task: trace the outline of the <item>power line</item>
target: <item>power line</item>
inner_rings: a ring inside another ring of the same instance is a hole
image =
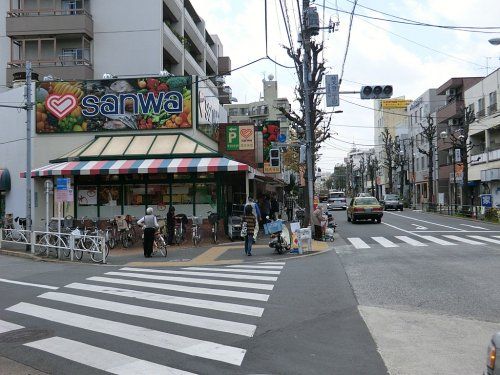
[[[350,16],[349,26],[345,52],[344,54],[339,83],[340,84],[342,83],[342,79],[343,77],[346,60],[349,47],[350,43],[351,32],[354,14],[357,3],[357,0],[355,0],[354,3]]]
[[[2,142],[0,142],[0,145],[12,143],[25,140],[28,138],[24,137],[26,138],[21,138],[13,140]]]

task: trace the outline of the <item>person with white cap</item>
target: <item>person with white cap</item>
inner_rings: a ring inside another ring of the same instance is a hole
[[[153,208],[148,207],[146,211],[146,215],[137,222],[137,224],[143,227],[144,231],[144,243],[143,241],[144,255],[146,257],[151,257],[152,252],[153,248],[154,239],[156,230],[159,228],[159,225],[156,218],[153,214]]]
[[[252,212],[256,219],[255,229],[253,233],[253,242],[255,243],[258,234],[259,228],[259,223],[261,219],[261,215],[260,210],[258,206],[251,197],[248,197],[246,205],[250,205],[252,208]]]

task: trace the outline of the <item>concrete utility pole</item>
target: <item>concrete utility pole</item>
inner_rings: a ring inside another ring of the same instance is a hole
[[[313,211],[313,200],[314,190],[313,186],[314,182],[313,161],[314,150],[313,149],[313,139],[311,119],[311,100],[310,77],[310,64],[311,60],[310,51],[310,32],[307,23],[307,11],[309,7],[309,0],[303,0],[303,10],[302,43],[304,52],[303,57],[303,75],[304,105],[304,115],[306,130],[306,160],[307,182],[307,199],[308,217],[306,216],[310,225]]]
[[[32,226],[31,215],[31,168],[31,139],[32,117],[32,111],[33,107],[32,98],[32,89],[31,85],[32,69],[31,62],[26,60],[26,89],[25,93],[26,99],[26,108],[27,118],[26,122],[27,126],[26,159],[27,157],[26,164],[26,229],[30,231]]]

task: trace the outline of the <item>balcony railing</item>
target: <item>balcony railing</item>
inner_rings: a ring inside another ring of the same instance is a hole
[[[79,65],[92,66],[91,60],[85,58],[79,59],[73,58],[66,56],[61,56],[57,59],[37,60],[30,60],[33,67],[61,66],[75,66]],[[8,67],[17,67],[15,68],[25,67],[26,63],[26,60],[13,60],[8,63]]]
[[[497,112],[497,103],[495,103],[488,106],[488,115],[492,115],[493,113]]]
[[[7,12],[7,17],[16,17],[39,16],[50,16],[59,15],[63,16],[72,15],[85,15],[91,18],[91,14],[89,13],[87,9],[58,9],[40,8],[38,9],[17,9],[11,10]]]
[[[477,110],[476,117],[479,118],[485,117],[485,109],[483,109],[478,111]]]

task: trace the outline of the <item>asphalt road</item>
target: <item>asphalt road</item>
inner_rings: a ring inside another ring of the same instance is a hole
[[[382,224],[362,223],[351,224],[346,221],[346,211],[334,211],[338,227],[337,232],[340,237],[335,246],[359,303],[359,309],[367,324],[388,369],[391,374],[480,374],[484,369],[487,343],[494,332],[500,329],[500,226],[469,220],[405,210],[401,212],[384,212]]]
[[[104,266],[53,264],[0,256],[0,374],[98,374],[102,373],[189,374],[386,374],[387,371],[369,331],[357,307],[357,302],[337,254],[331,251],[319,255],[292,260],[217,267],[151,268],[147,269]]]

